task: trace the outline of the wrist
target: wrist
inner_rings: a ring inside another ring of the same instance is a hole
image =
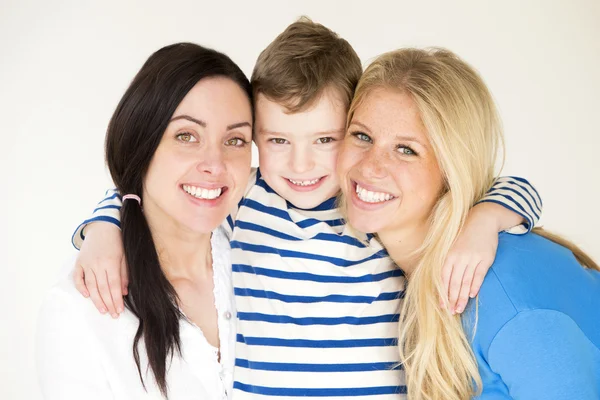
[[[102,235],[107,232],[120,231],[119,227],[109,222],[103,221],[93,221],[85,225],[83,229],[83,236],[86,238],[93,236],[97,234]]]
[[[488,231],[492,231],[497,233],[507,229],[502,222],[504,220],[503,217],[505,211],[512,213],[511,211],[506,209],[502,206],[491,202],[483,202],[475,205],[471,210],[468,218],[470,222],[473,222],[480,227],[484,228]]]

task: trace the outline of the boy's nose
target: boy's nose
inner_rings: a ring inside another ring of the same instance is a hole
[[[289,163],[290,164],[290,168],[294,173],[301,174],[309,171],[314,168],[314,163],[313,156],[310,150],[297,148],[293,148]]]

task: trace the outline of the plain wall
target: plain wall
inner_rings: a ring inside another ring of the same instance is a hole
[[[537,0],[469,1],[251,1],[40,1],[0,1],[0,155],[1,193],[0,248],[5,260],[1,265],[0,292],[4,312],[0,329],[0,399],[41,399],[35,374],[33,341],[37,311],[46,290],[51,285],[63,263],[73,252],[69,239],[77,223],[86,217],[111,183],[103,163],[103,142],[107,122],[128,84],[147,57],[161,46],[180,41],[192,41],[226,52],[249,74],[260,51],[289,24],[304,14],[338,32],[352,44],[365,63],[382,52],[405,46],[444,46],[456,52],[480,71],[497,100],[506,131],[507,153],[504,174],[516,174],[532,180],[544,199],[544,225],[572,239],[600,261],[600,213],[596,207],[600,196],[599,131],[598,115],[600,108],[600,2],[596,0],[558,1]]]

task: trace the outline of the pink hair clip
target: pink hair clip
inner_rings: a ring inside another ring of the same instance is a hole
[[[134,194],[127,194],[122,197],[123,202],[128,199],[132,199],[137,201],[141,207],[141,198],[138,196]]]

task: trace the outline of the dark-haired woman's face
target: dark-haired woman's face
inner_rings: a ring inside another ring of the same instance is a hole
[[[173,225],[182,227],[193,232],[208,233],[215,229],[237,205],[241,198],[250,174],[252,127],[252,115],[249,99],[242,89],[229,78],[207,78],[200,81],[186,96],[175,111],[151,162],[144,183],[144,211],[151,225]]]

